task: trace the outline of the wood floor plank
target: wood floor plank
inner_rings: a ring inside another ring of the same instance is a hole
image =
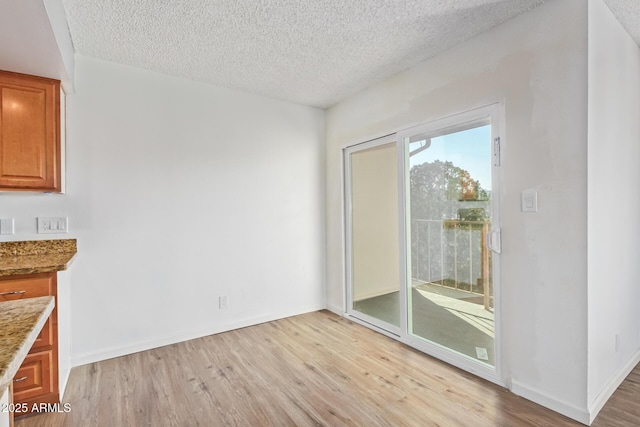
[[[504,389],[430,357],[400,343],[326,311],[322,311],[280,320],[74,368],[67,387],[65,401],[71,405],[71,412],[43,414],[18,419],[15,427],[100,426],[452,426],[578,426],[576,422],[517,396]],[[636,368],[607,405],[593,426],[640,426],[640,368]]]

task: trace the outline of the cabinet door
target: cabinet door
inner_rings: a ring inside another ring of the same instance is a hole
[[[54,383],[51,371],[53,363],[53,351],[49,350],[36,353],[31,353],[26,356],[23,363],[18,370],[13,380],[13,400],[16,402],[22,402],[29,399],[48,394],[53,392]]]
[[[0,189],[9,190],[29,190],[60,191],[60,86],[59,81],[5,72],[0,72]]]
[[[56,273],[44,273],[38,274],[8,277],[0,280],[0,302],[5,301],[43,296],[53,296],[57,298]],[[49,348],[54,344],[54,336],[57,330],[57,302],[50,317],[47,321],[33,344],[31,351]]]

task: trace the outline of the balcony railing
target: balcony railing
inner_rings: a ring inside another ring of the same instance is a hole
[[[491,283],[490,252],[486,246],[486,237],[491,225],[491,221],[445,220],[428,220],[418,219],[412,221],[412,273],[412,279],[422,282],[434,284],[483,297],[484,309],[491,309]]]

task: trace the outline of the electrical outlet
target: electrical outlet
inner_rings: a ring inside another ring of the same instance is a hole
[[[0,221],[0,234],[5,235],[12,235],[15,233],[14,228],[14,219],[12,218],[1,218]]]
[[[37,230],[39,234],[68,233],[68,217],[37,217]]]
[[[219,299],[219,308],[222,309],[228,309],[228,297],[226,296],[220,296]]]

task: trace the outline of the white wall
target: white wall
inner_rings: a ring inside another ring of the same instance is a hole
[[[580,420],[588,419],[586,408],[587,288],[587,214],[587,155],[586,151],[587,125],[587,4],[580,0],[550,2],[366,90],[332,107],[327,114],[327,270],[328,306],[341,313],[344,308],[342,243],[343,239],[340,156],[341,147],[473,108],[498,102],[504,102],[506,131],[503,137],[503,154],[501,208],[503,246],[502,263],[502,337],[504,378],[515,392]],[[520,212],[520,193],[527,188],[538,190],[539,211],[534,214]]]
[[[4,387],[6,388],[0,389],[0,408],[8,407],[9,403],[9,398],[8,387]],[[9,411],[0,411],[0,427],[10,427],[10,415]]]
[[[0,1],[0,70],[30,74],[62,80],[62,85],[69,93],[73,88],[73,48],[67,26],[66,17],[62,4],[62,0],[23,0],[19,1]]]
[[[67,98],[67,195],[7,195],[0,197],[0,214],[17,217],[17,234],[9,240],[35,239],[35,214],[69,215],[70,236],[78,238],[79,253],[70,270],[73,364],[85,363],[198,336],[317,309],[324,308],[324,111],[77,56],[75,95]],[[218,296],[229,296],[229,309],[218,309]]]
[[[72,331],[71,316],[71,280],[70,278],[72,269],[71,265],[68,270],[57,273],[57,304],[58,326],[58,362],[59,390],[62,397],[64,395],[72,366],[72,339],[71,335]]]
[[[45,7],[49,22],[50,27],[58,49],[63,65],[66,76],[66,78],[62,78],[61,86],[69,93],[73,93],[74,87],[75,59],[73,43],[69,30],[66,14],[62,0],[41,0]]]
[[[640,264],[639,260],[640,250],[640,131],[640,49],[601,0],[589,0],[589,37],[588,156],[588,234],[588,264],[589,286],[588,298],[589,328],[588,361],[589,371],[588,400],[593,418],[619,384],[640,359]]]

